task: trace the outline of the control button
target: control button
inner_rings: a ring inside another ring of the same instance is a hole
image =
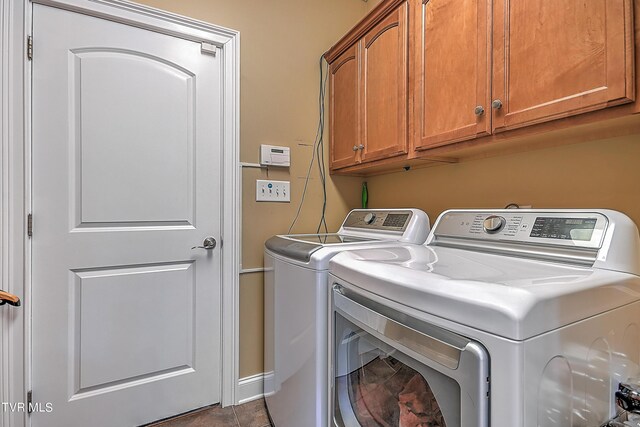
[[[491,234],[499,232],[504,226],[506,222],[504,218],[499,216],[491,215],[484,220],[483,225],[484,231]]]
[[[372,224],[376,217],[377,216],[373,213],[367,213],[364,218],[364,222],[367,224]]]

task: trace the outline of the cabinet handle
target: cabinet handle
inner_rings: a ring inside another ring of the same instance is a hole
[[[359,150],[357,149],[359,149],[357,145],[355,145],[353,147],[353,151],[355,152]]]
[[[492,108],[497,110],[502,108],[502,101],[499,99],[494,99],[492,103]]]
[[[365,148],[363,144],[360,144],[358,147],[358,149],[363,150]]]
[[[476,116],[480,116],[484,114],[485,110],[484,111],[484,107],[479,105],[475,107],[474,112]]]

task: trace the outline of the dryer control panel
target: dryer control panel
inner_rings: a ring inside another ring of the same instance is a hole
[[[636,224],[626,215],[617,211],[606,209],[502,209],[500,210],[447,210],[440,215],[426,241],[426,246],[439,246],[492,254],[562,263],[629,273],[640,276],[640,237]]]
[[[434,227],[433,233],[436,237],[445,237],[462,238],[494,242],[498,241],[537,245],[566,246],[597,249],[601,247],[604,235],[608,225],[608,220],[606,216],[597,212],[581,211],[536,211],[511,209],[496,211],[452,211],[444,213]]]
[[[427,240],[426,245],[450,247],[488,253],[588,266],[592,266],[598,258],[599,249],[603,248],[610,221],[606,213],[616,217],[622,215],[614,211],[564,210],[532,210],[508,209],[506,210],[451,210],[441,214]]]

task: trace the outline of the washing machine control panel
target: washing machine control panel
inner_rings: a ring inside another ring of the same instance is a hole
[[[413,214],[410,210],[354,210],[348,215],[343,224],[344,228],[372,230],[382,230],[398,232],[403,232],[407,227]]]
[[[374,221],[376,217],[376,214],[374,213],[367,213],[363,219],[366,224],[372,224]]]
[[[568,246],[590,248],[600,248],[608,223],[607,217],[600,213],[582,210],[568,211],[550,210],[546,211],[520,210],[511,210],[487,211],[449,211],[442,215],[431,233],[436,237],[448,237],[496,242],[500,241],[534,245]]]

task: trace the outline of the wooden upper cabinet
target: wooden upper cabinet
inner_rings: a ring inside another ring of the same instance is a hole
[[[511,136],[522,139],[529,131],[525,129],[495,135],[501,132],[592,112],[582,117],[536,126],[531,134],[640,112],[640,103],[597,112],[605,108],[635,101],[636,82],[634,54],[640,35],[634,32],[634,7],[640,0],[383,0],[325,55],[330,64],[330,112],[331,170],[346,173],[376,172],[390,166],[420,164],[419,160],[447,161],[449,157],[475,156],[494,145],[498,151]]]
[[[358,86],[359,82],[358,75],[358,45],[353,45],[331,63],[329,71],[330,75],[330,120],[329,124],[330,136],[330,156],[331,170],[356,164],[360,159],[360,151],[357,147],[360,145],[359,132]]]
[[[635,100],[633,49],[632,0],[494,0],[493,21],[493,98],[497,108],[493,118],[493,131],[507,130],[629,102]]]
[[[405,2],[369,30],[360,41],[361,60],[360,85],[360,111],[361,121],[360,134],[363,147],[362,154],[362,162],[389,157],[407,152],[407,119],[408,61],[408,4]]]
[[[411,119],[412,149],[418,151],[488,134],[491,130],[490,91],[490,37],[489,14],[491,9],[490,0],[413,0],[411,7],[412,76],[410,89],[413,114]]]

